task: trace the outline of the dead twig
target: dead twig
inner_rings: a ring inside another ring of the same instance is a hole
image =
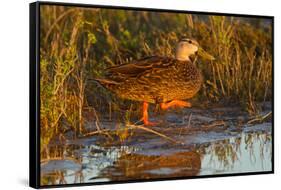
[[[159,136],[165,139],[174,143],[184,144],[182,143],[184,142],[180,142],[173,139],[172,138],[165,135],[149,128],[147,128],[142,125],[135,125],[129,124],[126,126],[132,129],[140,129],[144,130],[148,132],[150,132]]]
[[[96,108],[93,108],[94,114],[96,119],[95,122],[96,127],[98,131],[101,131],[101,129],[99,125],[100,121],[99,122],[99,118],[95,109]]]
[[[86,137],[98,134],[105,134],[110,130],[104,129],[102,130],[100,130],[89,132],[83,135],[83,137]]]
[[[256,122],[262,122],[270,116],[271,116],[272,112],[272,111],[268,112],[267,114],[263,115],[259,115],[252,119],[247,122],[247,124],[252,124]]]
[[[225,129],[227,127],[227,123],[226,125],[225,121],[216,121],[210,124],[204,125],[202,125],[202,130],[210,130],[215,128],[219,126],[224,126]]]

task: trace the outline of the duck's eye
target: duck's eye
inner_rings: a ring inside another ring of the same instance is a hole
[[[189,41],[187,42],[191,44],[193,42],[191,40],[187,40]]]

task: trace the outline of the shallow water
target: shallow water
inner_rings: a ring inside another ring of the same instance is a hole
[[[124,141],[114,139],[111,143],[101,143],[103,140],[96,136],[75,140],[70,140],[63,145],[58,145],[63,153],[65,159],[51,160],[41,163],[41,179],[43,184],[80,183],[131,180],[144,179],[151,179],[177,177],[192,176],[211,175],[220,174],[268,171],[272,171],[272,140],[271,133],[272,127],[271,122],[253,125],[243,125],[243,127],[237,127],[237,121],[229,119],[227,128],[219,126],[207,130],[203,129],[195,127],[200,126],[205,122],[211,122],[218,119],[207,115],[194,115],[191,125],[184,122],[175,122],[172,125],[171,122],[179,120],[176,115],[169,115],[168,120],[168,126],[157,127],[152,129],[175,139],[181,143],[174,143],[156,135],[137,129]]]

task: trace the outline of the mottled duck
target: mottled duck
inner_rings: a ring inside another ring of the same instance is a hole
[[[122,98],[143,102],[143,115],[142,120],[145,125],[153,125],[157,124],[148,120],[148,107],[149,103],[160,104],[161,109],[165,110],[171,107],[191,107],[190,103],[184,100],[192,98],[199,90],[202,84],[202,76],[200,71],[195,64],[190,58],[191,55],[197,54],[210,60],[214,60],[214,57],[210,55],[202,49],[196,41],[191,39],[183,38],[177,43],[175,58],[159,56],[151,56],[140,59],[127,64],[124,64],[108,68],[106,70],[105,78],[94,79],[97,81],[103,86],[116,94]]]

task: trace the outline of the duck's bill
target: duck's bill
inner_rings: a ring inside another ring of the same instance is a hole
[[[215,58],[211,55],[205,51],[205,50],[200,47],[199,47],[198,51],[198,55],[204,58],[204,59],[211,60],[215,60]]]

